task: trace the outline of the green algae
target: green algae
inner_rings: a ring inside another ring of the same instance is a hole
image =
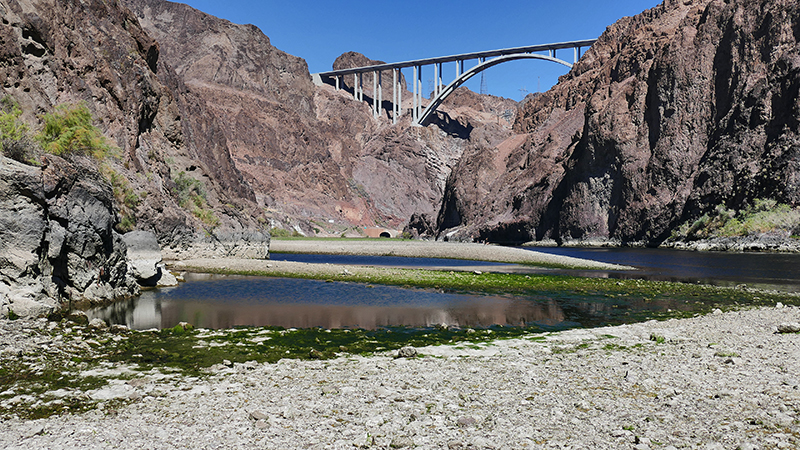
[[[110,361],[134,363],[143,371],[156,367],[172,367],[191,375],[202,375],[205,369],[213,365],[224,363],[228,364],[249,362],[272,363],[284,359],[328,359],[348,354],[365,355],[393,351],[405,346],[423,347],[431,345],[454,344],[472,344],[497,339],[522,337],[527,334],[556,328],[533,327],[494,327],[483,329],[426,328],[390,328],[373,330],[357,329],[286,329],[271,327],[251,327],[213,331],[197,329],[177,333],[170,328],[156,332],[134,332],[127,340],[117,343],[111,343],[103,351],[107,353]]]

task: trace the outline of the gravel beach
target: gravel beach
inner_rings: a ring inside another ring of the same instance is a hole
[[[528,264],[555,265],[566,268],[605,270],[631,270],[635,268],[559,255],[553,255],[526,249],[469,243],[453,243],[433,241],[403,240],[385,240],[381,239],[371,240],[301,240],[272,240],[269,251],[276,252],[326,254],[394,256],[462,259],[520,264]]]
[[[0,447],[8,449],[223,449],[227,448],[322,449],[380,448],[473,449],[562,448],[651,449],[688,448],[716,449],[797,448],[800,444],[800,334],[776,332],[781,324],[800,321],[800,307],[778,307],[710,314],[694,318],[593,329],[581,329],[478,344],[418,348],[416,357],[398,358],[396,352],[366,356],[343,355],[333,360],[282,360],[273,364],[250,363],[213,366],[205,376],[191,377],[161,369],[137,374],[125,366],[109,365],[106,373],[120,375],[106,386],[78,395],[100,402],[95,410],[28,421],[6,416],[0,422]],[[37,337],[51,326],[45,320],[2,322],[0,347],[29,352],[42,351]]]
[[[350,449],[354,448],[487,449],[670,449],[674,448],[735,449],[800,448],[800,307],[778,305],[774,307],[722,312],[686,319],[528,335],[521,338],[404,349],[366,355],[343,354],[328,360],[282,359],[275,363],[220,361],[198,377],[165,366],[142,372],[130,363],[101,362],[99,366],[81,369],[87,351],[102,361],[103,342],[125,340],[130,331],[92,330],[92,326],[34,320],[0,321],[0,358],[17,358],[24,370],[44,372],[47,361],[61,361],[94,384],[35,393],[6,385],[0,400],[0,448],[9,449]],[[344,242],[317,244],[299,241],[274,241],[274,248],[283,251],[360,254],[385,254],[498,260],[506,248],[485,246]],[[344,266],[251,260],[210,259],[171,263],[176,268],[196,267],[338,273]],[[21,419],[26,408],[84,404],[82,412],[58,414],[36,420]],[[200,330],[200,339],[214,337],[214,330]],[[353,273],[379,268],[345,266]],[[517,253],[502,262],[519,262]]]

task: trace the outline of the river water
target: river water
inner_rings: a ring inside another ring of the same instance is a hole
[[[462,327],[515,326],[535,326],[544,330],[611,323],[615,314],[661,312],[682,307],[678,302],[654,301],[621,304],[567,296],[521,296],[473,295],[355,283],[279,278],[187,274],[187,282],[177,287],[146,291],[137,298],[89,311],[90,318],[98,317],[136,329],[167,328],[183,321],[205,328],[228,328],[236,326],[277,326],[287,328],[356,328],[456,326]],[[634,266],[640,270],[628,272],[561,271],[495,263],[425,258],[319,255],[271,254],[272,259],[304,262],[406,267],[449,268],[480,268],[485,271],[493,271],[566,274],[588,276],[653,279],[722,285],[743,284],[800,293],[800,255],[748,253],[706,253],[651,249],[539,248],[539,251]]]

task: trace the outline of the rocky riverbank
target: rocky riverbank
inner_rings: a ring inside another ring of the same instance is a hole
[[[298,448],[666,448],[798,448],[800,408],[800,334],[777,332],[781,324],[800,321],[800,307],[779,307],[716,313],[696,318],[526,336],[522,338],[479,343],[418,348],[416,357],[398,358],[395,351],[370,355],[343,354],[335,359],[305,361],[284,359],[274,363],[215,364],[199,377],[164,368],[138,372],[132,364],[108,363],[80,373],[83,377],[108,380],[86,390],[66,388],[25,398],[14,394],[15,386],[4,385],[0,397],[1,406],[20,405],[0,418],[0,445],[4,448],[247,448],[251,447]],[[42,321],[0,321],[2,354],[36,366],[36,353],[59,351],[58,336],[64,336],[62,325]],[[91,405],[88,411],[29,421],[17,417],[30,402],[65,401],[73,396]],[[92,335],[86,327],[72,326],[63,346],[91,348],[104,339],[126,339],[125,335],[102,332]],[[86,329],[78,340],[73,333]]]

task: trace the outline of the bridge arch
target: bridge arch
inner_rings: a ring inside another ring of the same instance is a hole
[[[532,53],[520,53],[500,56],[480,63],[461,74],[432,98],[421,114],[416,124],[421,126],[425,126],[442,103],[459,87],[471,78],[481,72],[496,65],[506,62],[523,59],[536,59],[548,61],[564,65],[571,69],[573,64],[552,56]]]

